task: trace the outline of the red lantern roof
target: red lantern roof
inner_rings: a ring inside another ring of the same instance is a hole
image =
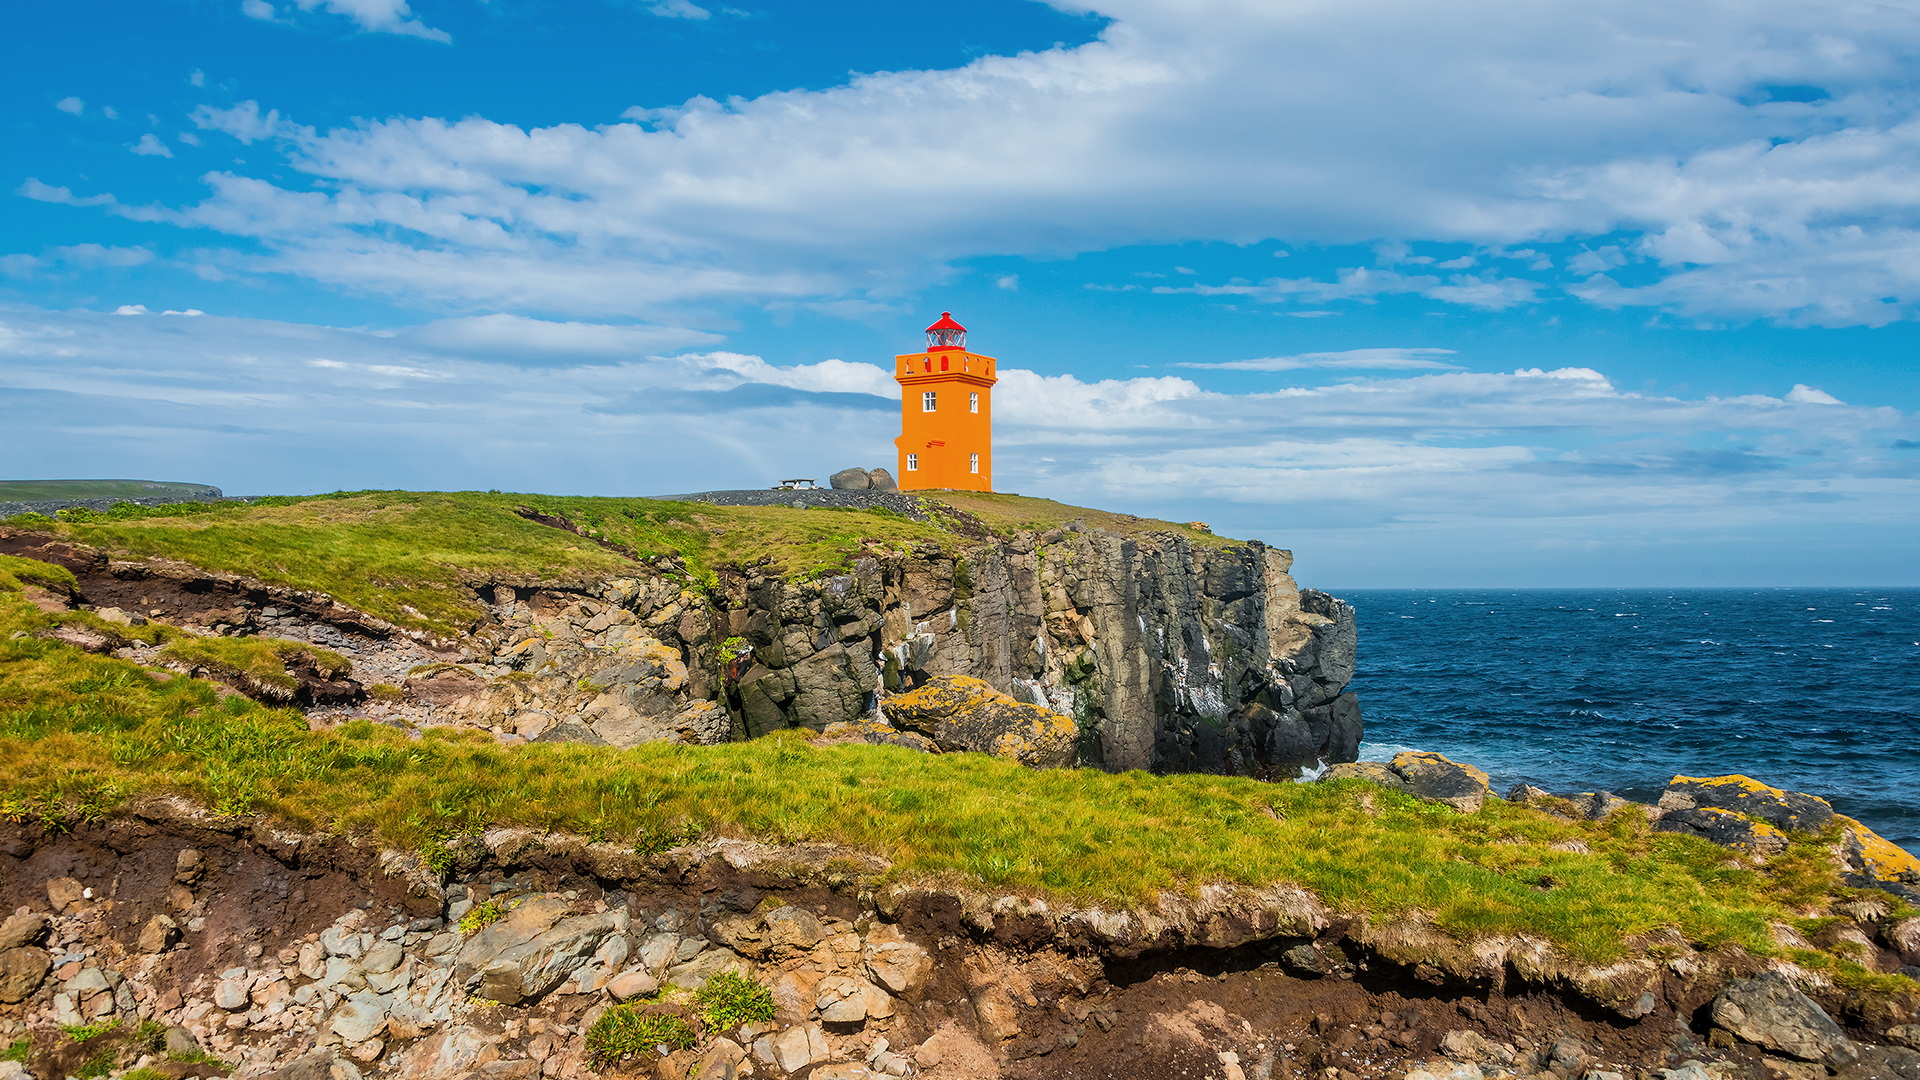
[[[953,320],[949,312],[943,312],[941,319],[927,328],[928,351],[953,350],[964,350],[966,345],[966,328]]]

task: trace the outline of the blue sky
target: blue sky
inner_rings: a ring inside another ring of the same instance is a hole
[[[148,476],[257,492],[397,486],[639,494],[744,485],[893,461],[890,362],[943,309],[971,327],[974,348],[1001,358],[995,476],[1001,489],[1186,520],[1295,549],[1303,581],[1336,586],[1920,584],[1920,92],[1912,75],[1920,24],[1912,5],[1415,3],[801,4],[479,0],[152,0],[10,11],[0,181],[0,472],[15,476]]]

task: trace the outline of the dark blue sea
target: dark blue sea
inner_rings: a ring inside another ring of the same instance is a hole
[[[1431,750],[1486,769],[1500,793],[1521,779],[1557,792],[1603,790],[1650,802],[1672,776],[1742,773],[1778,787],[1819,795],[1899,845],[1920,854],[1920,589],[1777,589],[1672,590],[1364,590],[1339,593],[1357,608],[1360,638],[1356,678],[1366,729],[1361,758],[1382,761],[1401,749]]]

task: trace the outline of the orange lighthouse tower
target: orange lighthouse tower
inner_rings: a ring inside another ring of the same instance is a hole
[[[902,434],[898,439],[898,483],[902,490],[935,488],[992,491],[991,389],[997,381],[995,359],[966,351],[966,329],[944,311],[940,319],[927,328],[928,348],[922,353],[896,355],[896,379],[902,386]]]

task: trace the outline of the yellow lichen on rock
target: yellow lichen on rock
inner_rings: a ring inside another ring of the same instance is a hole
[[[1849,861],[1857,871],[1875,880],[1920,883],[1920,859],[1880,836],[1854,819],[1837,814],[1835,819],[1844,824],[1843,849]]]
[[[1072,719],[1036,705],[1019,702],[977,678],[962,676],[941,676],[916,689],[886,698],[881,706],[886,717],[896,728],[922,732],[944,751],[978,751],[1010,759],[1032,767],[1060,767],[1074,764],[1078,757],[1078,726]]]

